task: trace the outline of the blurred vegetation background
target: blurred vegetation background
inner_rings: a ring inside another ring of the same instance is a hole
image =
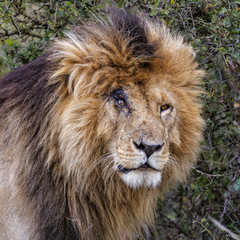
[[[146,239],[152,240],[169,239],[195,239],[200,240],[217,239],[240,239],[240,1],[220,0],[178,0],[122,0],[114,1],[110,0],[104,1],[100,0],[66,1],[47,0],[43,1],[3,0],[0,3],[0,76],[19,66],[31,61],[39,56],[44,52],[54,39],[64,36],[64,31],[70,29],[83,20],[104,14],[103,10],[112,3],[124,8],[134,7],[150,16],[153,20],[165,23],[175,34],[180,33],[185,36],[185,41],[190,43],[196,51],[199,67],[206,70],[207,75],[203,83],[207,93],[202,97],[204,106],[204,116],[207,126],[205,132],[205,139],[202,145],[202,151],[198,163],[194,168],[187,184],[180,186],[169,194],[163,202],[159,202],[159,210],[157,214],[156,228],[146,232]]]

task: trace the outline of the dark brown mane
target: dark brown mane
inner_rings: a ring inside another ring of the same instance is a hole
[[[129,43],[128,44],[129,50],[131,50],[134,57],[142,57],[146,59],[151,58],[154,56],[156,49],[157,48],[155,44],[149,42],[148,35],[148,31],[149,31],[146,25],[144,18],[142,18],[135,12],[132,14],[122,9],[113,8],[109,10],[109,13],[113,28],[113,31],[117,31],[124,37],[122,38],[130,39]]]
[[[13,109],[19,113],[17,117],[22,125],[21,133],[16,141],[23,142],[23,149],[28,149],[29,155],[22,163],[18,170],[18,180],[21,190],[25,197],[30,202],[35,206],[35,210],[39,218],[39,228],[41,231],[41,239],[78,239],[71,226],[71,222],[66,218],[70,216],[67,201],[62,196],[64,192],[63,181],[56,182],[52,172],[54,165],[49,170],[45,166],[45,159],[48,151],[40,144],[44,134],[47,130],[48,126],[49,111],[53,110],[58,100],[54,93],[59,86],[58,83],[49,85],[48,81],[51,70],[51,62],[48,61],[49,53],[30,63],[18,68],[7,75],[0,80],[0,114],[3,119]],[[27,133],[27,137],[23,140],[20,138]],[[32,169],[26,173],[26,168]],[[49,96],[51,96],[51,100],[49,102]],[[23,208],[23,212],[28,210]],[[58,156],[55,156],[57,162]],[[42,125],[45,121],[45,126]]]

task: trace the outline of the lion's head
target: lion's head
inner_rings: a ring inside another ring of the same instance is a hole
[[[106,177],[119,176],[127,186],[134,188],[143,187],[158,187],[164,179],[168,179],[166,183],[162,183],[164,188],[176,181],[183,181],[196,158],[198,152],[202,129],[204,124],[200,115],[201,109],[198,97],[200,91],[199,80],[203,74],[202,70],[197,70],[197,64],[194,60],[195,55],[191,47],[184,44],[181,37],[173,37],[164,26],[157,26],[148,20],[133,16],[129,20],[127,14],[123,12],[123,17],[119,19],[113,14],[110,23],[90,24],[81,28],[77,34],[69,34],[67,41],[59,41],[56,45],[57,52],[54,58],[60,58],[60,69],[54,72],[53,79],[69,74],[68,89],[71,95],[67,100],[61,116],[61,139],[63,154],[67,153],[66,160],[69,171],[69,160],[72,164],[71,172],[78,176],[78,168],[88,169],[85,175],[81,173],[81,179],[92,172],[95,168],[102,169]],[[80,155],[82,160],[78,161]]]

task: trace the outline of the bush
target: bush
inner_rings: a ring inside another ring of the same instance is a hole
[[[15,0],[9,1],[0,1],[0,75],[5,73],[38,57],[48,47],[52,40],[63,36],[63,31],[76,25],[84,19],[99,15],[106,6],[114,2],[121,7],[129,8],[133,6],[146,13],[155,20],[163,22],[176,33],[180,33],[184,35],[187,42],[191,43],[197,53],[197,57],[201,68],[206,70],[207,76],[204,82],[206,93],[203,97],[204,107],[204,116],[207,125],[205,133],[205,139],[202,145],[202,152],[197,165],[193,170],[188,182],[167,196],[165,201],[159,203],[159,208],[155,231],[150,234],[146,232],[146,239],[231,239],[240,239],[240,117],[240,50],[239,34],[240,30],[240,1],[184,0],[178,1],[174,0],[130,1],[93,1],[89,0],[77,1],[19,1]]]

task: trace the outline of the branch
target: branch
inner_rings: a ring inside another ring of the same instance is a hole
[[[205,173],[199,170],[194,167],[193,168],[194,170],[199,173],[206,176],[213,177],[223,177],[227,175],[224,174],[220,175],[222,174],[211,174]]]
[[[229,234],[232,238],[236,240],[240,240],[240,236],[236,235],[236,234],[231,232],[228,228],[223,225],[215,219],[210,216],[208,216],[209,220],[211,220],[220,230],[224,231]]]

